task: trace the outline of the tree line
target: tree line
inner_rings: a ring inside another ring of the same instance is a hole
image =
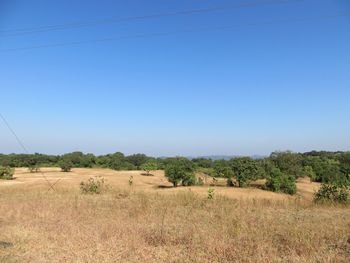
[[[296,194],[296,178],[308,176],[312,181],[327,184],[348,187],[350,184],[350,152],[338,152],[316,151],[301,153],[296,153],[289,151],[282,152],[273,152],[268,157],[256,159],[249,157],[237,157],[230,160],[214,160],[206,158],[196,158],[190,159],[183,157],[161,158],[150,157],[144,154],[135,154],[126,156],[122,153],[118,152],[111,154],[96,156],[92,154],[85,154],[81,152],[74,152],[61,155],[29,154],[10,154],[8,155],[0,154],[0,166],[4,168],[12,167],[27,167],[34,172],[43,167],[50,167],[54,166],[61,167],[63,171],[68,171],[72,168],[88,168],[97,167],[108,168],[116,170],[142,170],[146,171],[146,175],[150,175],[150,171],[157,170],[165,170],[165,174],[168,179],[175,187],[181,184],[185,186],[198,184],[202,184],[201,179],[195,176],[196,172],[200,172],[216,178],[225,178],[227,182],[227,186],[238,187],[247,187],[253,181],[260,179],[266,179],[265,189],[273,191],[291,194]]]

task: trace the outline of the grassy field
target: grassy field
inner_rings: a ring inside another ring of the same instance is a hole
[[[118,172],[106,169],[75,169],[70,173],[61,173],[57,168],[47,168],[43,170],[47,180],[40,174],[29,174],[26,169],[16,169],[16,181],[0,181],[0,262],[350,262],[350,208],[340,206],[316,205],[311,202],[313,193],[320,185],[303,180],[298,182],[298,193],[295,197],[264,191],[255,187],[246,189],[228,188],[221,186],[214,187],[214,200],[206,199],[208,186],[172,188],[161,171],[154,172],[154,176],[143,176],[139,171],[125,172]],[[82,195],[79,191],[79,183],[86,180],[92,176],[104,176],[110,189],[102,195]],[[48,181],[53,183],[60,179],[55,186],[55,191],[49,191]],[[129,177],[134,176],[134,183],[131,188],[128,184]],[[257,187],[263,182],[255,182]],[[207,178],[207,183],[211,182],[211,178]]]

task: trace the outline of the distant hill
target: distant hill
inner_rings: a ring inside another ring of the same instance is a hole
[[[210,155],[208,156],[199,156],[193,157],[195,156],[189,156],[187,157],[188,159],[201,158],[216,160],[229,160],[234,158],[243,157],[243,155]],[[251,155],[253,156],[248,156],[254,159],[261,159],[266,157],[268,156],[260,155]]]

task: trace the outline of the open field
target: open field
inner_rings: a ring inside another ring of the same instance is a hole
[[[168,194],[173,194],[177,192],[186,192],[191,191],[203,195],[207,195],[207,187],[196,186],[186,187],[181,187],[173,188],[171,182],[170,184],[164,176],[164,171],[156,171],[152,172],[153,176],[144,176],[142,171],[116,171],[108,169],[96,168],[92,169],[80,168],[73,169],[72,172],[66,173],[60,172],[60,168],[42,168],[42,173],[30,173],[27,168],[17,168],[15,174],[16,180],[8,181],[0,181],[0,189],[3,187],[31,187],[47,189],[49,186],[48,181],[52,184],[59,180],[54,188],[71,188],[77,191],[79,190],[79,182],[88,180],[91,177],[98,176],[102,176],[110,187],[114,188],[129,189],[128,182],[130,176],[133,176],[133,190],[138,191]],[[315,191],[317,191],[320,185],[319,183],[310,183],[308,179],[300,179],[297,184],[298,190],[296,197],[292,197],[288,195],[270,192],[259,189],[263,182],[262,180],[253,183],[253,187],[245,189],[237,188],[227,188],[225,179],[219,180],[216,187],[213,187],[216,194],[223,195],[230,198],[264,199],[275,200],[290,200],[299,199],[305,201],[311,201]],[[212,183],[212,178],[203,176],[207,186]]]
[[[75,169],[70,173],[62,173],[56,168],[47,168],[43,169],[45,175],[51,183],[61,180],[55,185],[55,191],[48,191],[49,187],[47,182],[40,173],[32,174],[23,169],[16,169],[15,181],[0,181],[0,262],[350,262],[350,207],[317,205],[311,202],[313,192],[318,188],[318,184],[302,180],[297,183],[298,193],[295,197],[265,191],[255,188],[241,189],[219,186],[215,188],[214,200],[207,200],[207,186],[172,188],[165,178],[162,171],[155,172],[153,176],[143,176],[140,171],[118,172],[106,169]],[[92,176],[103,176],[110,188],[104,195],[83,195],[79,193],[79,183]],[[131,174],[134,178],[134,184],[130,188],[128,181]]]

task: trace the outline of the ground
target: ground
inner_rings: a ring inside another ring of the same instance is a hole
[[[154,176],[145,176],[139,171],[119,172],[106,169],[74,169],[69,173],[61,173],[58,168],[44,168],[42,173],[31,174],[24,168],[16,169],[14,181],[0,181],[0,262],[350,262],[350,207],[330,205],[317,205],[312,202],[312,195],[320,186],[304,178],[297,183],[298,193],[295,197],[265,191],[258,188],[263,182],[255,182],[253,187],[247,189],[227,188],[222,181],[215,189],[213,201],[207,199],[207,186],[173,188],[166,180],[162,171],[153,172]],[[110,189],[102,195],[82,195],[79,191],[79,183],[93,176],[103,176]],[[129,176],[133,176],[133,187],[128,186]],[[212,179],[206,178],[207,184],[211,183]],[[53,191],[49,186],[55,183]]]
[[[164,171],[153,171],[151,176],[145,176],[142,171],[116,171],[108,169],[96,168],[92,169],[80,168],[76,168],[68,173],[62,173],[59,168],[41,168],[42,173],[30,173],[27,168],[17,168],[15,174],[16,180],[8,181],[0,181],[0,187],[12,186],[33,187],[45,187],[49,189],[49,185],[56,183],[54,188],[70,187],[75,189],[79,189],[79,182],[88,180],[91,177],[100,176],[104,178],[107,184],[113,188],[129,188],[128,184],[130,176],[133,176],[133,189],[137,191],[149,192],[165,194],[172,194],[176,192],[192,191],[201,195],[206,195],[208,187],[212,182],[212,178],[203,176],[206,186],[202,187],[183,187],[173,188],[171,182],[170,184],[164,176]],[[319,187],[319,183],[311,183],[308,178],[303,178],[298,180],[297,186],[298,190],[297,196],[293,197],[283,194],[275,193],[259,189],[263,185],[263,180],[252,183],[252,187],[244,189],[238,188],[230,188],[226,187],[225,180],[219,180],[215,188],[215,194],[222,195],[232,198],[265,199],[274,200],[285,200],[298,198],[304,200],[312,200],[313,194]]]

